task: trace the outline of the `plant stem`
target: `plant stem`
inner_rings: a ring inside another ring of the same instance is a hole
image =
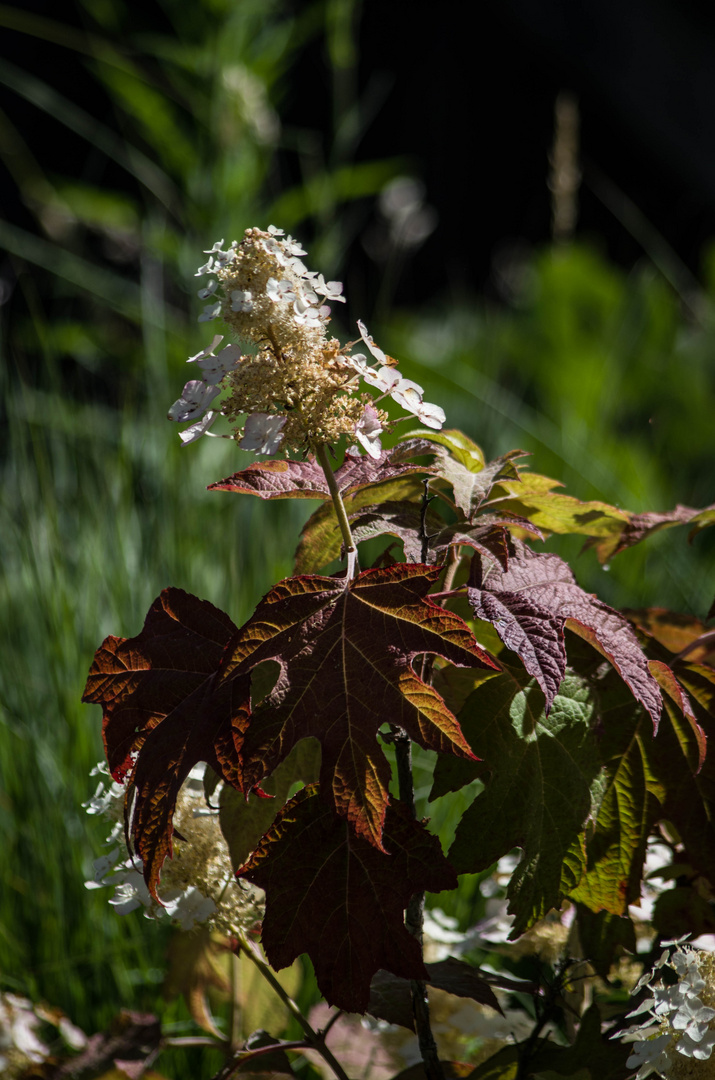
[[[411,980],[411,991],[416,1030],[425,1071],[428,1080],[445,1080],[444,1074],[431,1028],[426,983],[420,980]],[[412,766],[411,741],[405,730],[395,725],[391,725],[395,748],[399,795],[401,801],[406,804],[411,813],[412,817],[416,819]],[[405,921],[406,928],[418,941],[422,949],[425,894],[421,892],[413,894],[407,906]]]
[[[271,968],[252,945],[241,935],[238,939],[237,947],[249,958],[296,1019],[306,1034],[308,1044],[320,1054],[333,1071],[338,1080],[350,1080],[342,1067],[324,1043],[324,1034],[316,1032],[290,996],[277,979]]]
[[[353,577],[357,564],[357,553],[344,504],[328,459],[326,444],[320,444],[316,449],[316,456],[323,470],[341,531],[348,561],[348,580]]]

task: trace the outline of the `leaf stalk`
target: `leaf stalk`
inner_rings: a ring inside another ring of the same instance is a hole
[[[349,580],[354,577],[357,566],[357,550],[353,538],[344,503],[328,459],[326,444],[322,443],[316,449],[316,456],[325,476],[341,532],[348,561],[347,578]]]

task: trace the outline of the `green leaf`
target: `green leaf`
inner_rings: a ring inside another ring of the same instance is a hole
[[[476,755],[485,760],[480,772],[482,780],[487,767],[490,773],[486,788],[463,815],[449,857],[460,872],[481,872],[518,845],[523,853],[508,888],[509,911],[516,916],[513,935],[517,936],[562,901],[578,884],[584,867],[582,831],[591,809],[591,789],[600,772],[598,749],[592,730],[596,704],[588,683],[573,674],[567,674],[547,718],[543,709],[543,695],[523,671],[507,670],[480,686],[469,698],[460,714],[463,730]]]

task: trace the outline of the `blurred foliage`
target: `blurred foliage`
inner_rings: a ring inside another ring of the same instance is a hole
[[[361,235],[380,190],[407,166],[399,160],[356,162],[359,141],[380,101],[358,93],[357,2],[264,0],[167,1],[149,17],[126,4],[78,0],[63,20],[0,6],[7,53],[0,74],[8,103],[0,115],[0,151],[17,218],[0,221],[3,367],[0,376],[0,559],[0,834],[3,849],[0,921],[3,987],[57,1004],[88,1031],[98,1030],[122,1007],[157,1009],[168,931],[135,915],[119,920],[101,892],[84,891],[104,833],[79,807],[91,793],[90,768],[102,753],[97,716],[78,702],[95,645],[111,629],[134,635],[151,600],[168,584],[180,585],[244,618],[274,581],[291,572],[291,543],[312,506],[256,503],[204,490],[250,458],[216,439],[183,449],[162,416],[181,389],[184,361],[209,341],[205,326],[196,331],[195,268],[213,241],[270,222],[297,233],[326,277],[338,277],[349,245]],[[513,260],[506,303],[494,306],[462,298],[419,313],[404,311],[369,329],[447,411],[450,425],[462,427],[493,456],[516,446],[534,452],[533,469],[557,477],[580,499],[601,498],[634,510],[668,509],[679,501],[698,507],[715,500],[711,460],[715,330],[710,299],[696,322],[649,264],[626,277],[589,249],[573,246]],[[715,593],[712,536],[705,532],[689,550],[682,530],[673,530],[619,556],[605,575],[591,553],[574,564],[580,583],[619,605],[663,604],[705,615]],[[313,130],[308,99],[304,126],[282,120],[296,94],[295,64],[309,46],[322,58],[325,90],[334,117],[329,131]],[[170,1076],[203,1076],[198,1057],[165,1064]],[[442,905],[464,920],[474,912],[476,878],[462,901]],[[42,62],[16,66],[11,42],[37,49]],[[194,1029],[177,1003],[165,1015],[176,1033]],[[446,838],[464,806],[435,814]],[[571,560],[580,545],[568,539],[548,542]],[[431,762],[419,759],[418,788],[428,791]]]

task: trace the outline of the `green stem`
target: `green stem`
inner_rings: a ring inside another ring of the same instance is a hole
[[[316,449],[316,456],[323,470],[339,524],[348,561],[348,578],[352,577],[357,567],[357,553],[346,511],[340,492],[328,459],[326,444],[320,444]]]
[[[269,965],[263,959],[256,950],[243,936],[239,936],[237,946],[256,967],[298,1022],[306,1034],[308,1043],[321,1055],[333,1071],[338,1080],[349,1080],[348,1076],[325,1044],[323,1035],[315,1031],[297,1005],[277,979]]]

